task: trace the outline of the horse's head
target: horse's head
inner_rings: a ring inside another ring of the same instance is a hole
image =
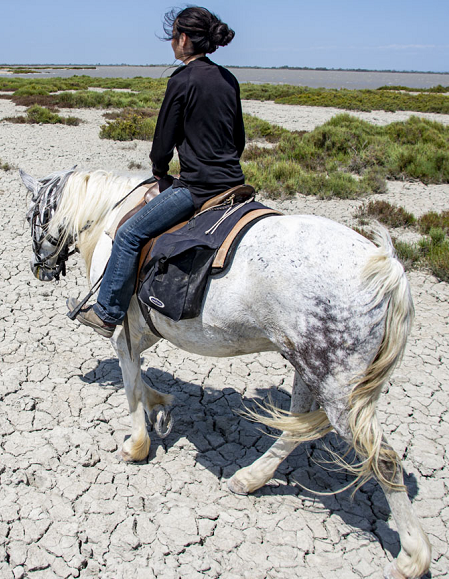
[[[62,232],[58,230],[57,235],[50,234],[49,230],[50,222],[56,210],[63,189],[69,177],[74,169],[53,173],[39,181],[20,169],[20,177],[31,194],[31,198],[27,214],[27,220],[30,225],[33,245],[33,257],[30,263],[32,271],[36,278],[42,281],[58,280],[61,274],[65,275],[65,264],[68,254],[68,247],[72,240],[68,239],[62,242]]]

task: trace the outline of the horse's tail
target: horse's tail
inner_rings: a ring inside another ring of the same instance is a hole
[[[403,485],[395,483],[397,470],[400,469],[400,461],[394,450],[383,442],[382,431],[376,413],[376,405],[383,386],[395,367],[402,358],[414,318],[414,308],[409,284],[402,266],[396,257],[392,241],[386,229],[378,227],[375,232],[375,241],[379,248],[369,261],[363,273],[368,289],[375,293],[375,304],[388,300],[383,338],[376,356],[363,375],[355,379],[349,399],[349,424],[352,433],[354,449],[364,460],[355,470],[361,485],[374,474],[383,485],[393,490],[403,490]]]
[[[409,285],[402,266],[396,257],[390,236],[384,228],[378,227],[375,232],[375,242],[378,247],[375,253],[369,260],[363,272],[363,278],[369,292],[375,296],[371,306],[373,307],[388,299],[383,339],[375,357],[364,373],[353,380],[349,400],[349,425],[352,435],[352,446],[362,461],[357,465],[349,465],[341,458],[334,456],[335,460],[358,476],[353,484],[357,484],[357,488],[366,482],[374,474],[383,485],[396,490],[403,489],[402,485],[395,483],[396,474],[400,464],[397,454],[382,441],[382,431],[376,415],[376,404],[384,384],[402,357],[414,317],[414,308]],[[314,440],[323,436],[333,429],[323,409],[303,414],[295,414],[282,411],[270,405],[267,409],[268,416],[261,416],[255,413],[249,413],[251,418],[269,426],[282,430],[299,442]]]

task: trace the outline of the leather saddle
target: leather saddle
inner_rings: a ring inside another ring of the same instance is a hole
[[[152,332],[159,335],[151,319],[150,310],[154,309],[175,321],[195,317],[199,314],[208,277],[223,270],[228,264],[241,237],[251,225],[260,219],[279,213],[254,201],[255,191],[251,185],[238,185],[208,200],[191,217],[188,221],[181,222],[155,238],[149,239],[142,249],[135,289],[141,310]],[[123,207],[108,233],[114,238],[119,227],[129,219],[170,184],[159,182],[151,184],[144,184],[132,192],[133,199],[127,200],[127,207]]]
[[[242,184],[229,189],[215,196],[207,201],[192,215],[195,216],[214,207],[225,204],[235,204],[242,203],[249,200],[255,196],[255,190],[252,185]],[[122,211],[117,223],[117,219],[111,229],[111,237],[114,238],[118,230],[122,225],[162,191],[172,183],[163,180],[147,185],[143,185],[134,192],[139,194],[140,200],[129,210],[123,215]],[[185,221],[174,226],[165,232],[155,238],[149,239],[142,249],[139,263],[139,267],[137,279],[140,279],[140,274],[152,257],[152,250],[157,240],[164,234],[178,230],[189,222]],[[250,221],[247,217],[244,223],[241,223],[239,228],[234,231],[234,235],[226,240],[226,244],[221,249],[220,258],[220,262],[214,263],[214,267],[223,267],[227,252],[231,245],[234,238],[245,225]],[[260,212],[256,215],[252,215],[253,219],[260,216]],[[272,210],[269,210],[270,213],[276,213]]]

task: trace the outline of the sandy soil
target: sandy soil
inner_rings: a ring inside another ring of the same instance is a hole
[[[400,543],[385,500],[377,484],[368,483],[352,503],[349,492],[330,497],[316,497],[300,489],[295,481],[322,492],[343,487],[350,479],[317,466],[315,444],[293,454],[280,468],[271,484],[251,497],[236,497],[227,492],[226,481],[239,466],[247,465],[268,448],[272,441],[234,413],[235,409],[269,392],[286,404],[293,372],[278,354],[263,354],[228,360],[199,357],[179,351],[162,340],[141,358],[145,376],[159,389],[176,394],[175,430],[164,442],[152,435],[152,449],[147,464],[130,465],[119,462],[115,454],[129,431],[129,417],[119,367],[107,341],[66,319],[65,298],[87,291],[82,264],[72,256],[67,277],[58,284],[40,284],[29,272],[31,245],[25,218],[26,195],[17,171],[0,171],[0,200],[2,204],[0,256],[0,574],[1,578],[46,577],[159,578],[166,579],[210,577],[228,579],[381,578],[383,565],[398,554]],[[449,446],[448,382],[449,344],[449,287],[426,272],[409,273],[417,316],[404,361],[379,403],[379,415],[387,435],[403,459],[408,489],[415,509],[433,545],[432,579],[447,577],[449,532],[449,471],[447,453]],[[148,167],[149,143],[123,143],[98,139],[103,112],[94,110],[62,110],[63,115],[83,118],[81,126],[19,125],[0,121],[0,160],[39,177],[72,166],[125,171],[132,162]],[[290,129],[309,130],[343,111],[246,101],[243,110]],[[449,185],[427,186],[420,183],[393,182],[381,198],[403,206],[417,216],[429,210],[449,209]],[[268,202],[288,213],[313,213],[354,225],[354,212],[363,201],[322,201],[300,195],[287,202]],[[406,118],[412,113],[351,113],[378,124]],[[24,109],[0,98],[0,118],[22,114]],[[448,125],[449,116],[425,115]]]

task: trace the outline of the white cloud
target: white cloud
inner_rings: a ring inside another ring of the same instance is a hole
[[[409,44],[390,44],[392,45],[387,45],[375,47],[374,48],[382,50],[406,50],[413,49],[413,50],[417,49],[421,50],[432,49],[441,48],[436,45],[431,45]],[[442,49],[446,47],[441,46]],[[364,48],[369,48],[368,46]]]

